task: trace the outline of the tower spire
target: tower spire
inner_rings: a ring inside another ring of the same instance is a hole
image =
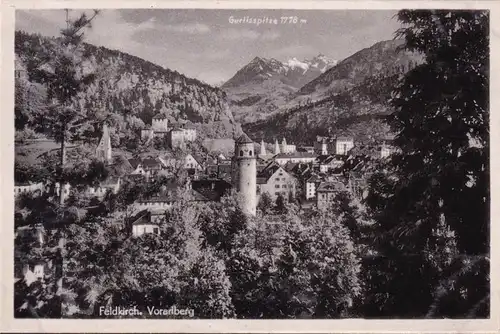
[[[260,146],[260,154],[261,156],[265,156],[266,154],[266,150],[264,141],[262,138]]]
[[[275,139],[274,152],[275,154],[279,154],[280,152],[280,147],[277,139]]]

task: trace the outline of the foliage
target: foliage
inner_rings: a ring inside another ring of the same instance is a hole
[[[483,11],[453,11],[403,10],[397,15],[404,26],[398,34],[405,38],[407,50],[421,52],[425,55],[425,62],[409,71],[396,90],[393,101],[396,111],[391,117],[391,126],[397,135],[395,142],[402,152],[393,156],[385,171],[377,173],[370,179],[370,192],[367,202],[375,220],[377,256],[365,261],[365,272],[369,288],[365,313],[371,316],[386,314],[408,317],[434,316],[460,317],[472,310],[478,316],[488,315],[485,306],[489,300],[487,269],[481,272],[482,277],[465,275],[461,282],[465,290],[482,292],[460,299],[453,288],[453,283],[467,267],[458,263],[457,258],[475,256],[482,258],[481,265],[488,267],[489,204],[488,135],[488,13]],[[442,300],[455,300],[461,307],[453,307],[450,301],[445,308]],[[378,305],[373,308],[367,305]]]

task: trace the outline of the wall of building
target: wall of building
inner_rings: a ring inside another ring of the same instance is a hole
[[[159,225],[155,224],[136,224],[138,225],[133,225],[132,229],[132,233],[135,238],[144,234],[153,233],[160,234],[160,230]]]

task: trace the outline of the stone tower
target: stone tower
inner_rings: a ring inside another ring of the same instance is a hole
[[[154,116],[152,120],[152,127],[153,131],[163,132],[167,132],[168,130],[168,119],[166,115],[162,114],[158,114]]]
[[[280,152],[280,147],[278,143],[278,142],[277,138],[275,141],[274,150],[274,154],[279,154]]]
[[[256,163],[256,159],[254,145],[253,141],[245,134],[244,134],[238,138],[235,143],[235,154],[233,160],[235,175],[235,180],[233,180],[233,186],[236,188],[240,195],[240,206],[243,212],[250,215],[256,215],[257,197],[256,174],[257,174]]]
[[[112,152],[111,141],[108,128],[106,124],[103,125],[102,135],[101,139],[96,149],[96,158],[102,161],[106,164],[111,164],[112,162]]]
[[[260,145],[260,156],[265,156],[267,154],[266,151],[265,144],[263,140],[263,138]]]

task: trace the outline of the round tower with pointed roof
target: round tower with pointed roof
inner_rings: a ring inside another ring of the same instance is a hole
[[[257,174],[255,149],[253,141],[245,134],[243,134],[235,141],[235,153],[233,162],[235,171],[235,178],[233,181],[233,186],[235,186],[240,194],[240,205],[243,212],[252,215],[256,215],[257,197],[256,174]]]

